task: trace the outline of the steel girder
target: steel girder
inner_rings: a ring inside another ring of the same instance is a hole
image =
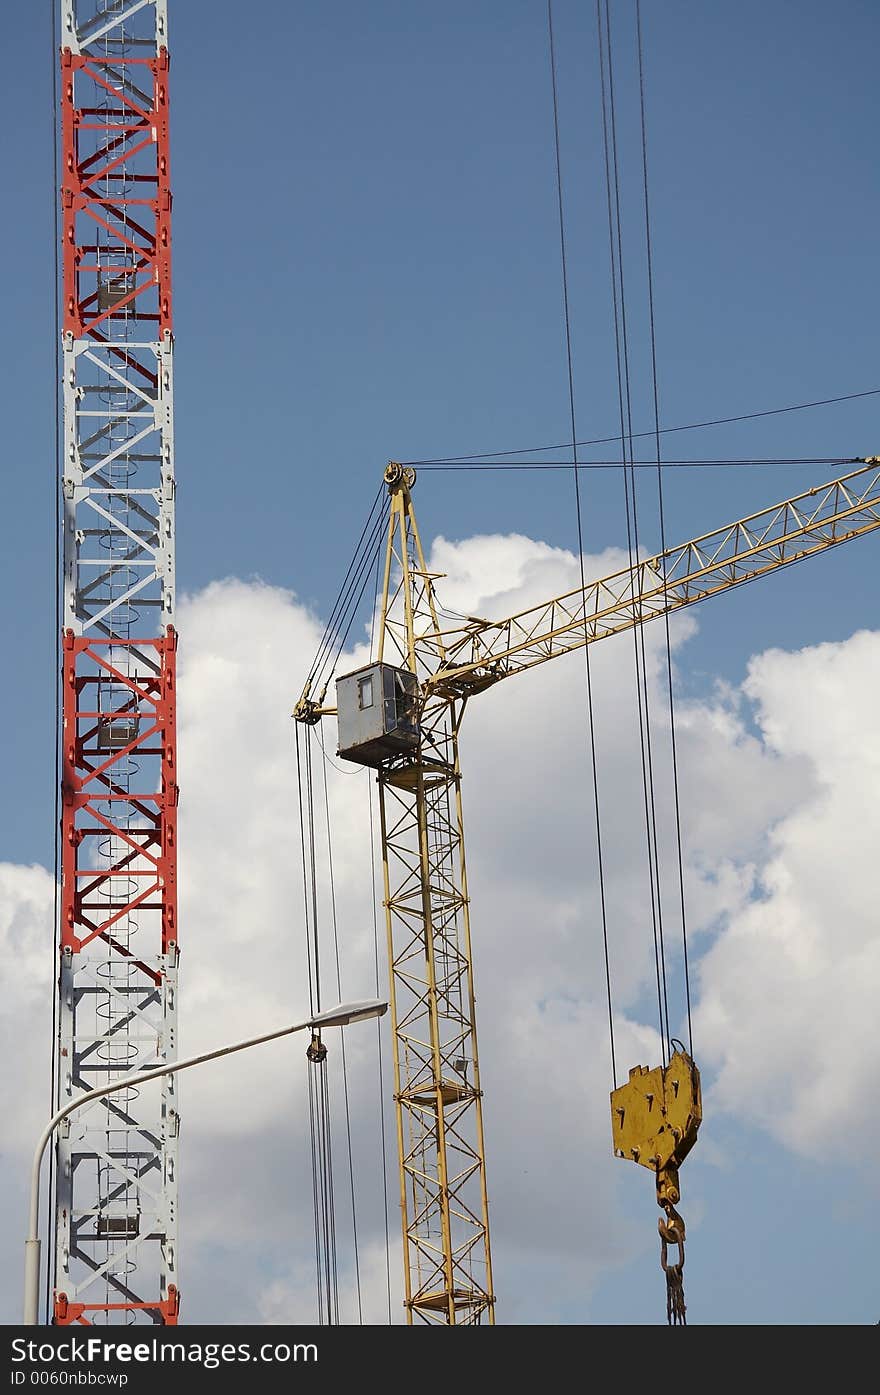
[[[410,1323],[473,1325],[494,1321],[494,1312],[482,1115],[457,735],[464,704],[439,698],[422,711],[419,751],[382,766],[378,775],[390,985],[407,1318]],[[430,575],[427,571],[407,488],[393,489],[378,659],[412,670],[422,682],[444,659]]]
[[[63,507],[61,901],[57,1080],[60,1103],[99,1083],[175,1059],[178,944],[176,905],[176,760],[173,369],[166,0],[61,0],[61,140]],[[149,1087],[120,1091],[73,1113],[58,1130],[55,1177],[55,1322],[177,1322],[177,1114],[175,1076]]]
[[[427,691],[463,699],[503,679],[585,645],[695,603],[866,534],[880,526],[880,457],[869,457],[862,468],[685,543],[498,622],[475,619],[443,630],[439,636],[446,656],[430,677]]]

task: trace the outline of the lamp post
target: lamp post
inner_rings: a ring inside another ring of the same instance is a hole
[[[34,1153],[31,1180],[28,1233],[25,1243],[24,1292],[24,1325],[38,1325],[38,1316],[41,1243],[39,1236],[39,1201],[41,1165],[45,1149],[57,1125],[81,1105],[124,1088],[178,1072],[186,1068],[307,1029],[348,1025],[352,1023],[381,1016],[387,1010],[387,1003],[377,999],[342,1003],[333,1008],[313,1015],[304,1021],[165,1065],[128,1075],[113,1082],[87,1091],[68,1102],[53,1115],[42,1132]]]

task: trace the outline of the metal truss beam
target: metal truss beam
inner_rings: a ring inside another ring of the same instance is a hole
[[[174,453],[167,19],[167,0],[61,0],[62,461],[62,780],[58,1104],[108,1079],[175,1060],[178,967],[174,531]],[[176,1076],[150,1088],[125,1088],[68,1117],[58,1132],[55,1175],[55,1287],[53,1314],[55,1323],[176,1323],[178,1313]]]
[[[880,457],[871,457],[863,468],[678,546],[501,621],[476,620],[442,630],[438,637],[446,656],[429,678],[426,691],[465,698],[517,672],[524,671],[559,655],[692,604],[880,528]]]
[[[457,733],[464,705],[441,697],[426,705],[421,718],[421,743],[417,752],[382,767],[378,775],[389,964],[407,1316],[410,1323],[473,1325],[494,1321],[494,1314],[482,1117]],[[422,681],[444,660],[432,589],[406,488],[393,491],[378,658],[416,672]]]

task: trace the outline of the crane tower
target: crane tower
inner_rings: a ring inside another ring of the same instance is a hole
[[[61,739],[60,901],[56,1084],[59,1105],[96,1085],[174,1060],[177,972],[173,368],[168,90],[167,0],[60,0],[60,163],[62,448]],[[177,1114],[174,1075],[160,1085],[124,1089],[74,1113],[59,1130],[56,1147],[54,1215],[54,1297],[49,1319],[56,1323],[177,1322]]]

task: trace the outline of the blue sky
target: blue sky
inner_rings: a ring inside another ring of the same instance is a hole
[[[259,578],[328,613],[388,458],[420,459],[560,443],[569,435],[546,10],[541,0],[372,1],[267,0],[251,13],[225,0],[171,0],[171,47],[179,589],[192,594],[221,577]],[[744,0],[735,7],[673,0],[643,6],[661,424],[674,425],[879,388],[875,59],[880,21],[874,4]],[[53,801],[54,416],[52,70],[49,4],[20,6],[6,20],[11,53],[1,97],[7,134],[5,216],[0,225],[8,326],[0,347],[6,430],[6,534],[1,559],[8,678],[0,695],[6,794],[0,813],[0,861],[51,864]],[[688,1283],[712,1289],[703,1321],[875,1321],[872,1260],[878,1225],[856,1204],[815,1240],[829,1180],[752,1129],[748,1136],[747,1215],[775,1256],[770,1291],[745,1253],[689,1248]],[[578,435],[612,435],[617,418],[594,8],[554,0]],[[750,656],[775,645],[790,651],[876,626],[876,538],[704,606],[678,672],[683,698],[709,695],[718,680],[740,684]],[[415,496],[423,534],[458,541],[483,533],[518,532],[565,549],[576,545],[571,473],[422,473]],[[844,456],[880,453],[879,396],[667,439],[675,456]],[[612,0],[637,427],[651,428],[631,4]],[[796,492],[831,471],[781,465],[761,470],[681,471],[666,486],[667,540],[674,543]],[[590,1321],[621,1322],[628,1311],[660,1311],[655,1257],[611,1275],[596,1294]],[[587,551],[626,545],[619,478],[597,471],[582,487]],[[846,1274],[830,1308],[819,1310],[802,1276],[822,1262]],[[736,1173],[706,1186],[707,1207],[742,1205]],[[656,522],[646,504],[644,541],[656,542]]]
[[[320,606],[332,601],[385,461],[562,442],[568,426],[545,7],[536,0],[442,6],[270,3],[251,28],[230,4],[172,8],[174,237],[179,465],[178,584],[191,589],[220,574],[259,575]],[[876,188],[870,66],[878,19],[870,4],[713,6],[673,3],[645,9],[649,142],[662,419],[671,425],[876,387],[873,355]],[[3,345],[9,449],[12,531],[2,562],[5,592],[13,596],[18,665],[50,676],[52,536],[51,99],[49,7],[18,11],[10,22],[17,58],[4,91],[9,148],[3,243],[9,331]],[[557,1],[556,18],[578,416],[583,436],[612,434],[617,417],[593,10]],[[762,598],[722,602],[726,639],[710,653],[733,674],[760,644],[842,633],[858,622],[860,556],[830,559],[809,577],[777,578],[772,627]],[[573,541],[570,476],[422,476],[418,495],[425,526],[450,535],[529,526],[557,542]],[[838,407],[673,439],[682,454],[833,455],[874,451],[875,398]],[[668,486],[669,539],[688,536],[786,494],[795,471],[688,474]],[[12,855],[26,857],[47,843],[45,808],[53,711],[45,681],[28,698],[39,736],[14,742],[11,776],[18,791],[41,783],[43,799],[26,796],[14,820]],[[586,494],[588,546],[623,541],[618,481],[599,480]],[[636,111],[626,5],[616,5],[621,124]],[[637,205],[630,203],[632,334],[644,303]],[[20,730],[20,695],[6,690],[6,728]],[[629,191],[637,195],[637,149],[629,140]],[[639,420],[651,427],[650,396],[642,390]]]

